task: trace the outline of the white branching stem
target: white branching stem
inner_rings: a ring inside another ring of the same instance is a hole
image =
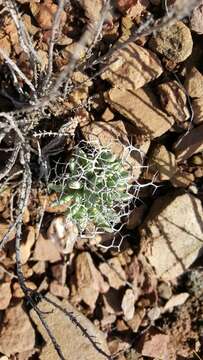
[[[15,0],[6,0],[7,7],[15,24],[18,33],[20,44],[24,52],[28,54],[31,61],[31,64],[34,64],[35,61],[39,62],[37,55],[33,47],[29,34],[26,29],[19,13],[17,7]]]
[[[5,52],[1,47],[0,49],[0,54],[8,65],[10,65],[12,68],[21,78],[27,85],[30,89],[35,100],[37,99],[37,93],[35,88],[32,83],[27,77],[20,69],[16,64]]]
[[[25,280],[22,271],[21,258],[20,249],[20,245],[22,234],[22,229],[23,217],[24,211],[28,203],[31,190],[32,180],[31,176],[30,163],[30,151],[28,146],[26,145],[25,144],[21,150],[21,157],[24,161],[24,170],[21,188],[20,191],[19,199],[18,204],[18,221],[16,224],[16,237],[15,241],[16,261],[17,274],[19,282],[19,283],[25,295],[28,295],[28,290],[25,284]]]
[[[7,176],[10,172],[13,167],[14,166],[19,153],[20,147],[20,143],[18,142],[14,148],[14,149],[11,155],[6,164],[4,169],[1,171],[0,176],[0,180],[1,180]]]
[[[91,46],[91,44],[95,43],[95,41],[98,37],[102,29],[103,23],[106,19],[107,11],[109,8],[109,0],[105,2],[105,4],[103,9],[97,22],[92,23],[87,25],[87,28],[80,40],[76,45],[75,48],[74,53],[73,53],[69,62],[64,68],[57,78],[55,83],[51,90],[50,95],[51,97],[56,95],[60,88],[64,82],[65,81],[69,80],[72,75],[76,65],[80,58],[84,57],[86,58],[85,53],[86,55],[87,49],[87,48]]]
[[[53,67],[53,56],[54,56],[53,52],[56,39],[59,34],[60,30],[60,26],[61,14],[64,8],[65,1],[64,0],[60,0],[59,3],[57,11],[55,15],[53,24],[52,29],[51,36],[49,44],[48,59],[48,67],[46,76],[43,84],[42,87],[43,90],[46,90],[46,88],[49,84],[52,75]]]

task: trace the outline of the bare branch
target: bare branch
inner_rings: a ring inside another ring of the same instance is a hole
[[[61,14],[64,8],[64,5],[65,1],[63,0],[59,0],[59,3],[57,11],[55,15],[53,24],[52,29],[51,36],[49,44],[48,59],[48,67],[46,76],[44,82],[42,86],[42,89],[45,90],[48,85],[50,81],[53,69],[53,53],[54,47],[56,40],[57,35],[58,35],[60,30],[60,26]]]
[[[7,64],[9,64],[12,68],[23,80],[28,86],[32,92],[33,96],[36,102],[37,97],[37,93],[35,88],[31,82],[26,76],[15,63],[5,52],[4,50],[0,48],[0,55],[3,57]]]
[[[37,55],[32,45],[32,42],[28,33],[21,18],[17,8],[17,4],[16,4],[15,0],[6,0],[7,6],[12,18],[14,22],[15,23],[19,38],[20,44],[23,50],[29,55],[32,64],[36,60],[39,64],[39,60]]]

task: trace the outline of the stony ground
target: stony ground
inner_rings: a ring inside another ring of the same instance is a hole
[[[202,208],[203,190],[203,2],[187,17],[149,35],[144,35],[124,48],[118,46],[102,71],[99,63],[86,71],[78,70],[74,72],[72,82],[78,86],[64,103],[59,100],[49,107],[49,122],[41,121],[36,130],[38,136],[32,145],[36,151],[31,160],[33,180],[33,186],[29,202],[23,217],[23,232],[21,245],[22,267],[27,286],[47,296],[50,302],[41,300],[39,306],[66,359],[106,359],[111,355],[120,360],[153,359],[201,359],[203,355],[203,272],[202,268],[203,222]],[[44,190],[46,183],[38,176],[40,170],[36,155],[38,147],[37,141],[45,152],[48,141],[40,133],[57,131],[71,116],[72,120],[72,133],[59,154],[48,154],[50,168],[59,158],[66,159],[71,148],[82,139],[89,141],[98,140],[104,146],[109,145],[116,156],[120,156],[125,146],[136,147],[137,151],[130,151],[129,158],[134,182],[139,183],[136,203],[119,237],[115,240],[110,233],[77,239],[73,249],[71,241],[76,229],[66,227],[63,206],[53,208],[52,204],[55,194],[48,196]],[[25,298],[16,276],[14,242],[16,233],[14,228],[4,249],[0,253],[0,359],[57,359],[57,354],[39,319]],[[156,18],[161,18],[169,8],[164,8],[164,2],[157,0],[116,0],[114,11],[109,12],[103,28],[102,38],[94,48],[93,57],[105,54],[111,46],[122,45],[137,27],[152,14]],[[57,41],[54,59],[54,70],[56,74],[67,63],[87,21],[92,21],[97,17],[102,5],[102,0],[83,0],[62,12],[61,23],[62,31]],[[51,0],[37,1],[18,0],[20,15],[33,39],[35,48],[45,68],[48,62],[48,43],[57,2]],[[0,46],[14,61],[29,79],[33,80],[26,54],[20,46],[15,24],[8,11],[2,11],[0,30]],[[0,191],[0,239],[6,234],[15,214],[17,186],[21,180],[17,177]],[[7,64],[0,57],[0,111],[6,112],[17,108],[14,85]],[[0,163],[2,169],[8,160],[9,152],[4,150],[12,146],[12,135],[5,143],[1,144]],[[58,308],[52,306],[52,301],[73,313],[81,327],[74,323]],[[16,161],[13,174],[21,169],[20,161]],[[168,1],[168,6],[174,6],[181,1]],[[119,247],[111,246],[114,240]],[[85,328],[90,338],[84,336]]]

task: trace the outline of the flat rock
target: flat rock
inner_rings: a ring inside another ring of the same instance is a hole
[[[109,60],[109,65],[107,69],[101,76],[103,80],[107,80],[114,86],[122,89],[134,91],[142,87],[146,84],[155,79],[161,75],[163,71],[161,63],[156,54],[155,54],[150,50],[144,48],[134,43],[130,43],[127,47],[115,51]]]
[[[189,96],[193,98],[198,98],[202,96],[203,94],[203,76],[199,70],[197,68],[193,67],[192,68],[188,73],[186,76],[186,78],[184,84],[185,88],[187,91]]]
[[[177,188],[187,188],[194,182],[195,178],[193,173],[191,173],[178,169],[178,170],[175,174],[170,180],[173,186]]]
[[[192,195],[188,194],[179,195],[178,193],[174,193],[174,194],[161,197],[155,200],[145,221],[140,230],[142,241],[142,251],[154,269],[158,277],[162,278],[164,280],[171,280],[182,274],[195,260],[198,256],[203,245],[202,238],[203,221],[201,201]]]
[[[13,307],[11,307],[6,310],[5,317],[3,321],[3,327],[1,331],[0,340],[0,352],[8,356],[18,353],[21,353],[25,351],[32,350],[35,344],[35,331],[28,316],[23,308],[21,303]]]
[[[45,261],[56,262],[60,260],[61,258],[61,256],[57,247],[51,240],[44,238],[42,234],[39,234],[39,236],[36,242],[34,251],[33,255],[33,259],[39,261]]]
[[[134,315],[132,319],[127,322],[132,331],[136,333],[138,330],[146,313],[146,309],[140,307],[136,307],[138,308],[135,308]]]
[[[26,264],[29,258],[31,253],[31,249],[35,242],[35,231],[34,227],[30,226],[27,227],[28,232],[27,234],[26,241],[21,243],[21,260],[22,264]]]
[[[203,96],[200,97],[192,100],[192,104],[194,115],[194,120],[193,120],[196,125],[198,125],[202,123],[203,123]]]
[[[173,116],[175,121],[178,122],[183,122],[189,119],[190,115],[187,104],[187,97],[186,93],[183,89],[178,83],[177,81],[168,81],[170,82],[159,84],[158,89],[160,95],[160,99],[162,106],[163,110],[167,112],[167,114]]]
[[[169,335],[164,334],[157,331],[153,329],[151,329],[151,330],[143,335],[140,340],[138,344],[138,348],[142,355],[145,356],[152,358],[164,359],[165,360],[169,359],[168,355],[169,349],[169,345],[170,339]]]
[[[46,321],[54,335],[61,348],[63,355],[66,360],[103,360],[108,357],[98,352],[92,344],[77,326],[62,312],[44,300],[39,303],[39,307],[41,311],[46,312]],[[49,294],[46,296],[52,301],[63,308],[71,314],[73,314],[77,320],[83,327],[94,342],[97,342],[100,349],[107,354],[109,354],[107,344],[104,335],[83,315],[73,307],[70,303],[65,300],[61,302],[55,297]],[[32,319],[37,326],[38,330],[41,334],[46,342],[45,346],[42,349],[40,356],[40,360],[55,360],[58,358],[55,350],[47,333],[33,309],[29,312]]]
[[[125,14],[127,12],[129,16],[136,17],[136,16],[140,16],[143,11],[146,10],[146,9],[149,4],[149,0],[118,0],[116,4],[117,7],[119,11]]]
[[[106,95],[106,99],[110,105],[124,116],[131,121],[132,124],[138,128],[141,132],[145,134],[152,139],[162,135],[170,129],[174,123],[174,119],[172,117],[168,116],[161,110],[159,106],[156,98],[152,92],[148,89],[140,89],[133,93],[125,90],[115,89],[110,90]]]
[[[137,297],[132,289],[127,289],[125,292],[124,296],[122,300],[121,307],[123,311],[125,320],[127,321],[132,319],[134,315],[135,307],[135,302],[137,299]]]
[[[168,151],[164,145],[158,144],[154,147],[154,148],[149,155],[149,162],[150,166],[149,169],[149,174],[153,172],[154,172],[155,175],[158,171],[157,177],[158,176],[161,181],[168,180],[175,174],[177,169],[176,164],[175,156],[172,152]]]
[[[111,259],[110,259],[106,262],[101,263],[99,266],[99,268],[101,272],[107,279],[110,286],[115,289],[119,289],[120,287],[125,286],[126,282],[126,275],[124,270],[123,269],[119,260],[119,258],[115,257]]]
[[[174,307],[180,306],[184,304],[189,297],[189,293],[179,293],[181,294],[173,295],[170,300],[168,300],[163,309],[163,312],[165,312],[173,308]]]
[[[76,272],[77,290],[79,295],[83,301],[93,309],[94,309],[99,293],[104,293],[108,291],[109,285],[104,280],[101,274],[97,269],[94,264],[90,254],[87,252],[83,252],[77,256],[76,261]]]
[[[201,1],[199,5],[194,9],[190,18],[190,29],[200,35],[203,34],[203,1]]]
[[[165,26],[161,31],[156,32],[156,34],[150,39],[149,44],[150,48],[154,51],[164,56],[168,59],[173,61],[175,63],[183,62],[185,60],[191,55],[193,46],[193,42],[190,30],[183,22],[179,21],[169,27]]]
[[[8,283],[4,283],[0,284],[0,310],[3,310],[7,308],[9,304],[12,297],[11,289],[11,285],[10,282],[6,282]]]
[[[174,146],[174,150],[175,152],[177,161],[180,162],[186,160],[192,156],[192,155],[200,152],[203,151],[203,124],[202,124],[195,128],[194,128],[190,131],[185,136],[181,136],[181,137]]]

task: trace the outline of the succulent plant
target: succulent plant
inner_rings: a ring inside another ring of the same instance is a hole
[[[113,232],[115,226],[119,221],[121,216],[124,212],[125,207],[130,202],[133,197],[129,192],[129,171],[125,168],[124,160],[116,158],[109,149],[101,147],[98,149],[92,148],[85,151],[84,147],[77,146],[74,150],[68,164],[67,170],[62,179],[57,180],[53,183],[49,184],[49,189],[53,190],[59,194],[57,205],[69,203],[67,215],[69,219],[76,223],[81,233],[87,228],[88,224],[93,224],[95,228],[104,231]]]

